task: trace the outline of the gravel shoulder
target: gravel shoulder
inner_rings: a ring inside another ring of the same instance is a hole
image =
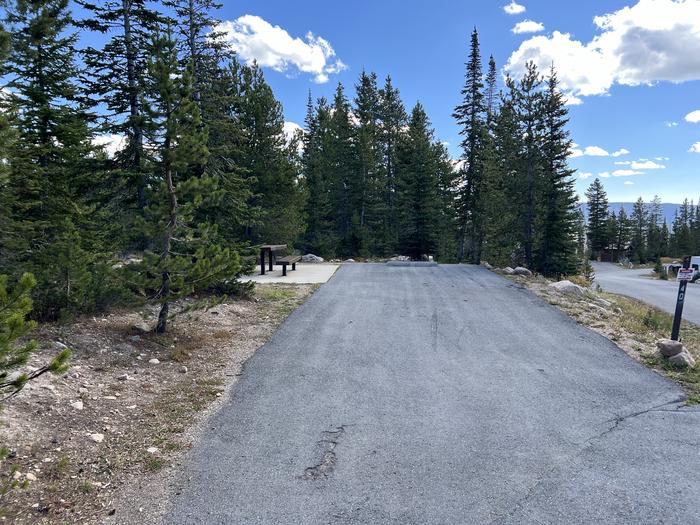
[[[63,377],[43,376],[6,404],[0,428],[0,442],[12,450],[11,457],[1,465],[5,477],[16,467],[20,481],[29,480],[28,488],[10,492],[2,500],[3,522],[20,524],[87,523],[155,523],[169,496],[168,480],[173,476],[183,455],[191,448],[205,428],[208,416],[226,403],[230,386],[237,380],[246,361],[268,340],[281,322],[317,288],[313,285],[259,285],[252,300],[230,300],[207,311],[196,311],[177,317],[165,337],[145,332],[145,322],[154,320],[154,310],[115,310],[100,316],[80,318],[68,324],[42,325],[35,335],[42,347],[29,364],[36,366],[46,361],[56,344],[64,344],[74,349],[69,372]],[[186,300],[177,307],[188,306]]]

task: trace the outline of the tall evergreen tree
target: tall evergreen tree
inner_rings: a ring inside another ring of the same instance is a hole
[[[353,113],[357,121],[355,132],[358,161],[359,175],[356,179],[354,200],[359,216],[359,231],[356,236],[363,239],[363,255],[387,253],[383,242],[386,236],[384,230],[384,198],[386,181],[380,163],[379,125],[380,109],[380,102],[375,73],[368,74],[363,71],[356,87],[356,94]]]
[[[608,245],[608,198],[600,179],[596,178],[586,191],[586,195],[588,203],[588,235],[590,251],[590,255],[592,259],[597,259],[601,253]]]
[[[455,109],[453,115],[460,127],[462,154],[464,165],[461,182],[460,209],[461,237],[459,249],[458,260],[462,260],[466,257],[472,262],[478,264],[480,260],[484,226],[482,194],[483,176],[481,153],[483,148],[482,144],[485,108],[482,74],[483,76],[478,34],[476,27],[471,36],[470,54],[466,65],[465,84],[461,91],[462,101]]]
[[[536,225],[538,202],[537,197],[538,183],[541,177],[542,162],[541,153],[543,114],[543,95],[541,91],[542,79],[534,62],[527,62],[524,76],[516,85],[512,87],[515,110],[519,124],[522,137],[522,153],[520,161],[520,173],[517,182],[519,197],[515,202],[518,210],[518,224],[522,237],[522,257],[525,265],[530,268],[534,267],[534,256],[536,244]]]
[[[304,246],[313,253],[328,257],[334,256],[336,245],[330,196],[328,185],[329,172],[327,164],[326,147],[329,137],[329,130],[330,112],[325,99],[321,98],[315,108],[309,92],[303,147],[303,172],[305,177],[308,194],[306,205],[307,228],[304,237]]]
[[[646,262],[646,233],[648,221],[648,216],[646,206],[641,196],[634,204],[630,218],[631,242],[631,256],[639,263]]]
[[[89,45],[82,52],[86,67],[86,73],[81,75],[93,104],[101,106],[102,123],[97,130],[115,141],[124,136],[124,146],[117,151],[113,160],[117,185],[113,194],[114,218],[123,223],[126,233],[136,231],[134,224],[143,218],[147,188],[150,183],[148,179],[147,154],[144,150],[143,111],[142,103],[146,81],[148,53],[152,36],[162,21],[162,16],[144,0],[107,0],[99,4],[82,0],[78,3],[91,14],[78,22],[78,26],[109,37],[101,48]],[[141,238],[130,238],[135,247],[143,247],[149,240]]]
[[[216,243],[217,238],[215,225],[196,221],[198,208],[207,200],[221,197],[214,178],[194,176],[199,166],[205,162],[208,155],[206,131],[202,125],[199,109],[194,99],[191,73],[179,67],[175,41],[170,32],[155,37],[151,52],[153,57],[149,64],[149,98],[146,110],[145,128],[150,144],[157,148],[155,176],[160,183],[150,198],[151,205],[147,208],[149,236],[158,241],[154,252],[147,252],[142,265],[138,268],[144,280],[144,288],[160,306],[156,331],[162,333],[166,331],[170,313],[170,305],[173,300],[210,287],[235,276],[240,266],[238,255]]]
[[[575,213],[577,200],[573,186],[573,170],[569,168],[568,163],[572,143],[566,126],[568,122],[568,111],[565,105],[564,97],[559,88],[559,82],[553,66],[550,71],[544,96],[543,113],[543,131],[542,210],[540,222],[540,233],[537,263],[537,270],[545,275],[569,274],[574,272],[577,266],[576,260],[575,231]]]
[[[385,227],[386,237],[384,244],[389,252],[394,252],[398,246],[398,214],[396,197],[397,193],[396,158],[398,144],[406,126],[408,117],[398,89],[393,86],[391,77],[387,77],[384,86],[380,91],[379,118],[379,144],[385,182]]]
[[[398,190],[401,244],[406,254],[417,259],[421,255],[435,254],[438,238],[439,219],[435,212],[438,206],[438,169],[433,140],[433,133],[427,116],[421,104],[417,103],[412,112],[407,133],[400,142],[397,153]]]
[[[95,188],[100,188],[102,173],[93,169],[94,150],[87,124],[90,119],[79,104],[80,94],[76,87],[75,44],[77,36],[69,31],[72,20],[65,0],[28,1],[19,0],[6,8],[5,22],[12,33],[12,51],[7,64],[7,74],[12,97],[19,108],[17,119],[17,139],[8,151],[9,171],[6,189],[9,196],[11,230],[4,245],[0,259],[12,275],[27,271],[35,275],[39,283],[34,292],[35,315],[44,318],[55,318],[84,307],[93,307],[98,292],[103,289],[97,266],[100,260],[104,230],[99,229],[100,211],[93,206]]]

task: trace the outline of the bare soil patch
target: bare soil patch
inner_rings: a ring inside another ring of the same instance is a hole
[[[6,523],[102,523],[111,517],[119,523],[132,523],[116,516],[123,495],[176,463],[193,444],[204,419],[222,403],[246,360],[269,339],[279,324],[316,289],[315,285],[259,285],[252,300],[230,300],[207,311],[195,311],[175,318],[167,335],[160,336],[139,328],[155,320],[154,309],[112,311],[101,316],[81,318],[72,323],[44,325],[34,334],[42,348],[29,364],[38,367],[53,354],[56,341],[74,349],[69,372],[61,377],[42,376],[7,404],[2,415],[0,442],[13,452],[1,467],[3,476],[8,476],[13,467],[18,469],[17,479],[28,482],[28,488],[13,490],[2,499],[2,521]],[[186,307],[187,300],[177,306]]]

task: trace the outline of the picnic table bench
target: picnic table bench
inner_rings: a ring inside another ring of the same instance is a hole
[[[296,271],[296,263],[301,260],[301,256],[297,255],[290,255],[277,260],[277,264],[282,266],[282,275],[285,276],[287,275],[287,267],[290,263],[292,266],[292,271]]]
[[[273,253],[283,251],[287,249],[286,243],[281,245],[264,245],[260,246],[260,255],[261,271],[261,275],[265,275],[266,270],[265,265],[266,267],[265,261],[266,253],[269,257],[269,271],[273,271]]]

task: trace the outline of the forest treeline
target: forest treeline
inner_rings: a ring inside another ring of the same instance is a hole
[[[589,251],[591,259],[597,259],[606,250],[614,250],[617,254],[628,258],[637,263],[659,262],[662,257],[680,257],[700,254],[700,203],[696,205],[686,199],[678,208],[671,226],[662,212],[662,203],[658,196],[647,203],[640,197],[633,205],[629,215],[623,206],[615,213],[610,210],[607,194],[601,181],[596,178],[586,191],[588,210],[587,230]]]
[[[6,0],[3,5],[0,41],[4,86],[0,103],[0,271],[10,287],[28,273],[35,277],[33,316],[41,321],[101,309],[115,303],[150,302],[160,305],[157,331],[166,330],[170,304],[178,298],[202,292],[233,293],[238,287],[236,280],[247,268],[256,243],[280,243],[328,257],[433,256],[442,261],[523,265],[548,275],[575,273],[583,256],[577,234],[580,222],[568,159],[571,143],[567,130],[567,112],[554,69],[542,75],[531,63],[522,79],[507,79],[501,85],[493,57],[483,69],[477,30],[473,30],[460,103],[453,113],[462,133],[462,157],[456,163],[436,136],[420,102],[408,111],[390,77],[380,82],[374,73],[361,72],[351,96],[340,83],[331,100],[309,98],[304,132],[285,137],[283,110],[257,65],[241,63],[215,29],[217,4],[212,0],[163,0],[160,4],[139,0],[80,1],[80,18],[68,0]],[[119,139],[116,152],[104,147],[105,137]]]

